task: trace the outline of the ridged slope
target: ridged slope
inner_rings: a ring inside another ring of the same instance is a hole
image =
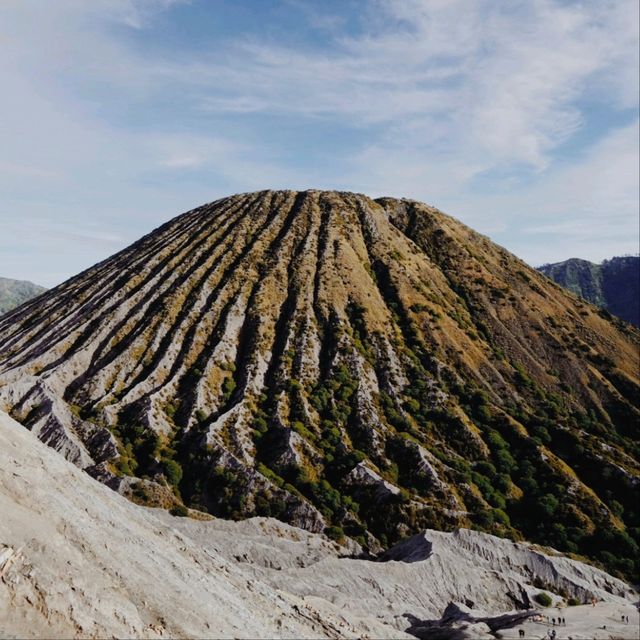
[[[638,332],[607,319],[499,247],[447,216],[421,203],[345,193],[268,191],[226,198],[179,216],[132,246],[0,320],[0,398],[15,417],[80,466],[137,500],[187,504],[225,516],[270,515],[339,537],[344,532],[374,550],[420,528],[471,525],[503,535],[519,536],[600,557],[613,569],[632,572],[639,522],[636,504],[639,471],[637,430]]]

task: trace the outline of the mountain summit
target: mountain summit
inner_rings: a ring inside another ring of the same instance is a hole
[[[414,201],[321,191],[266,191],[224,198],[179,216],[121,252],[0,319],[0,401],[10,414],[79,466],[134,500],[184,509],[183,505],[234,519],[265,514],[339,538],[347,535],[372,552],[420,529],[470,526],[513,538],[525,538],[598,558],[617,573],[634,574],[640,519],[636,499],[640,472],[637,427],[639,332],[569,294],[499,246],[435,209]]]

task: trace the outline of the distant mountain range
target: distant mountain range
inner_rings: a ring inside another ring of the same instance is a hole
[[[543,265],[537,269],[562,286],[590,302],[604,308],[614,315],[636,326],[640,326],[640,257],[636,256],[615,257],[600,264],[596,264],[585,260],[574,258],[558,263]]]
[[[46,291],[45,288],[27,281],[8,279],[0,277],[0,314],[5,313],[19,306],[28,300]]]

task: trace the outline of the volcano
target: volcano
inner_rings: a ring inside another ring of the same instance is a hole
[[[0,318],[0,407],[80,468],[137,502],[237,519],[268,515],[339,540],[348,537],[371,554],[423,529],[474,528],[512,539],[526,539],[595,558],[620,575],[637,575],[640,539],[638,409],[640,332],[569,293],[501,247],[434,208],[416,201],[312,190],[258,192],[224,198],[178,216],[128,248]]]

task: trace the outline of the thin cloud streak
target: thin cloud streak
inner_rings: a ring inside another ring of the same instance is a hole
[[[228,193],[264,188],[339,188],[379,195],[407,196],[429,201],[493,236],[533,263],[585,250],[589,257],[628,246],[630,236],[637,237],[637,124],[625,125],[638,102],[638,3],[631,1],[569,3],[551,0],[504,3],[430,0],[376,0],[366,4],[356,29],[347,30],[348,20],[305,5],[295,14],[323,31],[322,44],[269,39],[257,32],[234,34],[194,50],[144,46],[140,37],[152,35],[159,16],[190,11],[189,3],[176,0],[61,0],[49,4],[26,0],[0,6],[0,79],[5,90],[0,137],[0,223],[18,215],[14,244],[21,247],[30,221],[47,215],[80,226],[85,219],[100,221],[107,233],[128,242],[174,214]],[[43,265],[63,261],[68,275],[88,265],[90,254],[80,262],[60,243],[31,257]],[[608,242],[588,243],[578,225],[557,228],[549,237],[526,230],[548,228],[552,217],[583,221]],[[15,255],[0,256],[0,276],[18,267]],[[595,126],[590,112],[600,108],[613,121]],[[104,243],[92,261],[102,259],[111,248]]]

